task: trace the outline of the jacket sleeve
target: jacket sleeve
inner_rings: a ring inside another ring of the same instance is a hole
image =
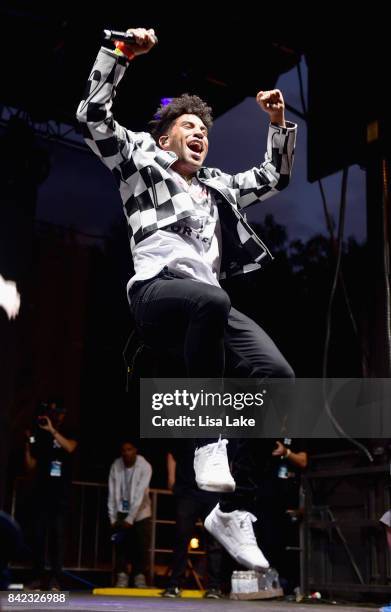
[[[130,509],[125,521],[132,525],[142,503],[146,491],[149,487],[150,482],[152,474],[152,469],[151,465],[147,461],[142,469],[140,475],[139,479],[134,489],[134,495],[130,502]]]
[[[115,522],[117,514],[116,506],[115,501],[115,495],[116,487],[115,474],[114,465],[112,465],[109,476],[108,487],[108,512],[109,518],[111,523]]]
[[[247,171],[233,175],[225,174],[218,170],[212,170],[215,176],[227,186],[235,191],[237,202],[242,208],[266,199],[284,189],[289,183],[293,164],[297,125],[286,121],[286,128],[272,124],[269,127],[265,160],[259,167],[255,167]]]
[[[78,106],[76,117],[80,124],[83,137],[88,145],[110,170],[117,168],[121,169],[122,162],[129,160],[136,140],[140,137],[142,133],[136,133],[126,129],[115,121],[111,110],[117,86],[124,74],[129,62],[125,57],[119,56],[109,49],[102,47],[99,52],[88,80],[86,91],[83,99]]]

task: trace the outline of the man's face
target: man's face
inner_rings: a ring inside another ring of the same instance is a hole
[[[130,443],[126,443],[122,445],[121,450],[121,455],[125,465],[132,466],[135,461],[137,453],[137,448]]]
[[[172,166],[179,172],[193,174],[202,166],[208,151],[208,130],[202,121],[198,116],[191,114],[185,114],[177,118],[170,128],[167,134],[159,137],[159,144],[162,149],[172,151],[178,156],[178,161]]]

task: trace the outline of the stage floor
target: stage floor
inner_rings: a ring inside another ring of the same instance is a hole
[[[38,612],[45,610],[92,612],[101,612],[105,611],[122,612],[175,612],[179,611],[188,612],[202,612],[216,610],[220,612],[237,612],[241,610],[245,612],[286,612],[290,610],[294,612],[374,612],[380,607],[365,607],[343,606],[320,604],[301,604],[272,601],[242,601],[220,600],[186,599],[133,598],[109,596],[100,596],[71,592],[68,604],[53,604],[43,608],[36,604],[24,604],[19,606],[3,603],[3,611],[15,612],[17,610],[34,610]]]

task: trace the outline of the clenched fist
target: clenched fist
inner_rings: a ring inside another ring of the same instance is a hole
[[[277,123],[283,127],[285,127],[285,105],[283,96],[280,90],[275,89],[268,91],[261,91],[257,93],[256,100],[257,102],[262,109],[269,114],[270,120],[273,123]]]
[[[137,55],[148,53],[157,42],[154,30],[152,29],[147,30],[143,28],[137,28],[133,29],[128,29],[126,33],[134,35],[135,42],[131,44],[119,41],[115,41],[115,46],[119,49],[130,59]]]

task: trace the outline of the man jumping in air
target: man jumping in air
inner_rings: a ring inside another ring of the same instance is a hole
[[[118,42],[113,50],[105,48],[100,50],[90,75],[86,93],[78,108],[77,116],[86,142],[113,173],[119,189],[127,222],[135,274],[129,281],[127,288],[130,305],[136,324],[148,343],[179,351],[185,363],[187,376],[191,378],[222,378],[228,368],[238,378],[294,377],[293,371],[274,343],[258,324],[231,306],[230,299],[219,283],[221,279],[258,269],[272,256],[268,248],[246,222],[244,208],[278,193],[289,184],[295,146],[296,126],[285,120],[283,95],[279,90],[259,91],[255,101],[268,114],[270,122],[265,159],[259,166],[233,176],[204,165],[212,122],[211,109],[198,96],[184,94],[158,110],[148,132],[133,132],[118,124],[113,117],[111,107],[118,84],[136,57],[150,51],[156,44],[155,31],[138,28],[128,30],[136,41],[130,45]],[[229,492],[206,518],[205,526],[239,563],[251,568],[269,567],[256,542],[252,525],[255,518],[248,510],[242,491],[249,471],[243,460],[238,462],[239,468],[231,476],[227,458],[226,439],[215,443],[205,444],[196,450],[194,465],[197,484],[202,489]]]

